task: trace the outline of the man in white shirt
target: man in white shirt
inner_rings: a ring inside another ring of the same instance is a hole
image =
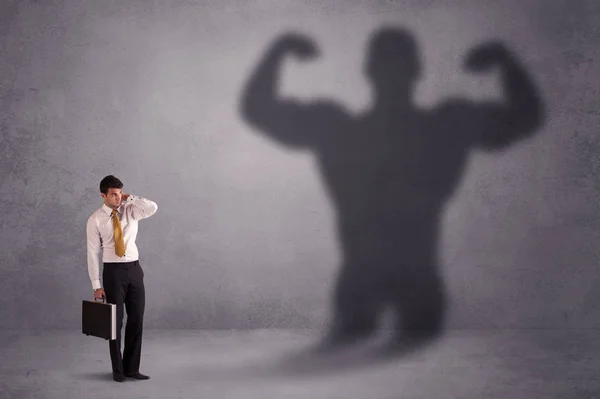
[[[157,204],[150,200],[122,192],[123,183],[114,176],[108,175],[100,183],[100,190],[104,204],[89,217],[87,224],[87,252],[88,270],[94,292],[94,297],[98,299],[105,298],[107,302],[116,304],[117,312],[117,340],[109,340],[109,346],[113,372],[113,379],[118,382],[123,382],[127,377],[139,380],[150,379],[139,372],[145,302],[144,274],[139,262],[139,253],[135,242],[138,230],[138,221],[152,216],[157,210]],[[125,342],[123,354],[121,356],[121,333],[123,317],[123,305],[125,305],[128,317],[125,332]],[[102,278],[104,285],[103,289],[100,280],[100,258],[103,264]]]

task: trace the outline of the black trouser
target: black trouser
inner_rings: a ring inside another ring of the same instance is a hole
[[[109,340],[109,346],[113,372],[122,373],[134,373],[139,371],[141,352],[144,310],[145,306],[145,291],[143,279],[144,273],[138,261],[122,263],[103,263],[103,279],[107,302],[116,304],[117,314],[117,340]],[[128,317],[125,330],[125,339],[123,355],[121,357],[121,334],[124,311],[123,305],[125,305]]]

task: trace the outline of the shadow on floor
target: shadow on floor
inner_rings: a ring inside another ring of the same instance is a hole
[[[111,381],[113,380],[112,375],[112,373],[108,372],[89,372],[87,373],[78,373],[73,375],[73,378],[78,380],[89,381]]]

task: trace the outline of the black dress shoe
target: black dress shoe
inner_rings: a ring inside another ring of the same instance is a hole
[[[119,373],[113,372],[113,380],[117,382],[124,382],[126,380],[125,376],[121,373]]]
[[[142,374],[138,372],[134,372],[136,373],[129,373],[125,374],[125,377],[134,379],[139,380],[146,380],[150,379],[150,377],[146,375]]]

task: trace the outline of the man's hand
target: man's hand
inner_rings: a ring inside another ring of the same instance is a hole
[[[122,193],[121,196],[121,201],[122,203],[126,201],[129,198],[130,194]]]
[[[106,295],[105,296],[105,292],[103,288],[98,289],[94,290],[94,298],[97,299],[104,299]]]

